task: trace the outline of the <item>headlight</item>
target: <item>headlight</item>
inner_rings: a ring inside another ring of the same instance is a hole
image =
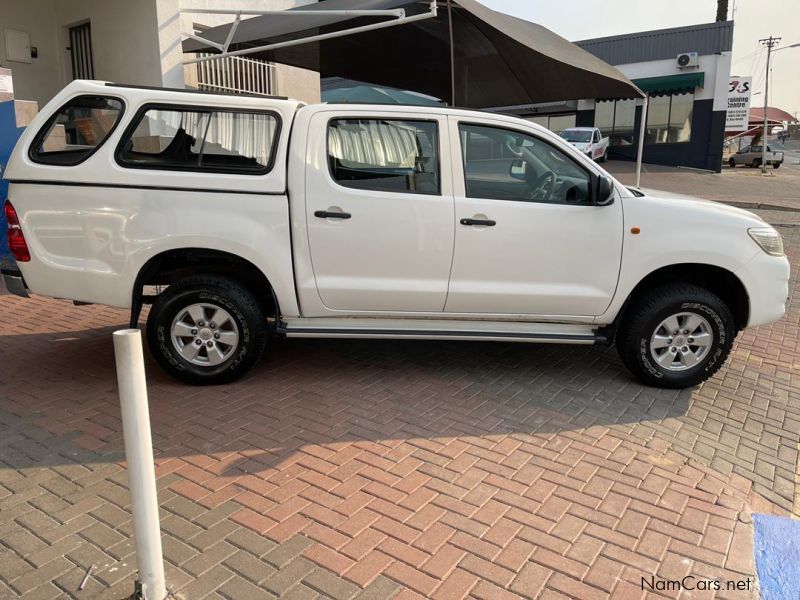
[[[773,256],[784,256],[784,250],[782,236],[772,227],[748,228],[748,234],[758,245],[766,253]]]

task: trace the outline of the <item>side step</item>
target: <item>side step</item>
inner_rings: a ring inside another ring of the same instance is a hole
[[[594,326],[585,325],[550,323],[531,323],[484,321],[462,321],[435,319],[387,319],[365,318],[300,318],[284,320],[277,329],[278,333],[294,338],[355,338],[378,339],[435,339],[458,340],[509,341],[546,343],[601,344],[606,342],[606,336],[596,333]]]

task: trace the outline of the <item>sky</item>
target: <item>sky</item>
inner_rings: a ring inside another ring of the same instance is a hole
[[[550,0],[479,0],[491,8],[541,24],[571,41],[604,36],[711,22],[715,20],[717,0],[671,0],[660,2],[652,0],[568,0],[557,2]],[[762,92],[753,98],[752,105],[763,106],[763,93],[765,79],[766,51],[757,40],[771,36],[783,37],[778,48],[800,42],[800,0],[729,0],[729,15],[733,8],[735,20],[732,75],[754,76],[754,92]],[[769,103],[800,117],[800,47],[778,51],[771,59],[772,75],[770,80]]]

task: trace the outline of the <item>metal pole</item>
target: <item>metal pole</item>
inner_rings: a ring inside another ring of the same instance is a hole
[[[767,147],[768,125],[768,114],[767,116],[768,106],[769,77],[770,59],[773,47],[778,44],[781,39],[780,37],[770,37],[766,39],[759,40],[762,44],[767,46],[766,74],[764,100],[764,114],[762,138],[762,151],[761,170],[763,174],[766,174],[767,162]]]
[[[183,61],[183,64],[191,64],[213,60],[223,57],[267,52],[272,50],[326,40],[380,29],[424,20],[437,17],[437,11],[436,0],[432,0],[431,11],[416,15],[402,17],[386,21],[313,36],[255,47],[242,49],[235,51],[225,51],[220,53]],[[181,35],[215,47],[219,45],[184,31]],[[311,11],[301,11],[308,15]],[[284,11],[288,13],[292,11]]]
[[[638,144],[635,181],[635,187],[639,188],[640,186],[642,163],[644,140],[646,129],[646,124],[648,108],[648,94],[645,94],[643,98]]]
[[[163,600],[166,595],[158,505],[147,394],[141,338],[141,332],[137,329],[115,331],[113,336],[129,484],[132,507],[137,564],[144,600]]]
[[[456,106],[455,75],[454,43],[454,41],[451,0],[447,0],[449,31],[450,69],[451,81],[451,106]]]

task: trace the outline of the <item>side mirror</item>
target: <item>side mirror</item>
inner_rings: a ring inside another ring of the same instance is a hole
[[[510,176],[515,179],[526,180],[526,175],[527,163],[521,159],[516,159],[511,162],[510,168]]]
[[[598,206],[604,206],[612,204],[614,200],[614,186],[610,178],[605,175],[599,175],[597,183],[597,189],[594,204]]]

